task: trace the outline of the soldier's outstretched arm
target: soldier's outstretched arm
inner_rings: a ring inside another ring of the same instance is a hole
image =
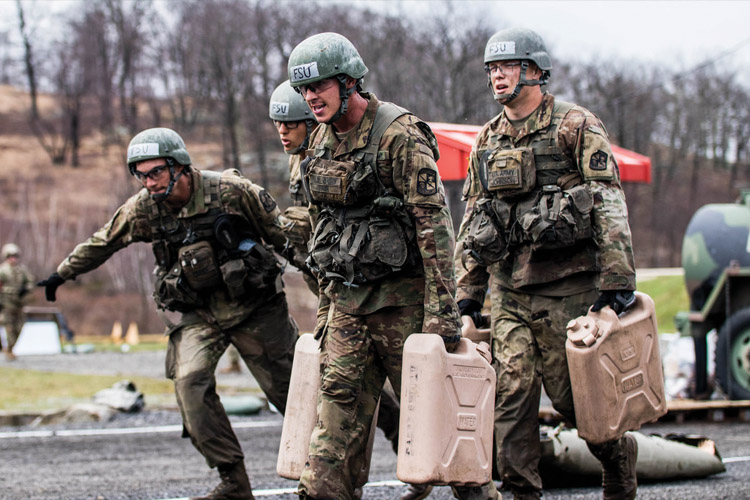
[[[110,221],[97,231],[86,241],[77,245],[73,251],[67,256],[52,275],[46,280],[41,281],[36,285],[45,287],[45,293],[47,300],[54,301],[56,297],[56,289],[66,281],[95,269],[105,262],[116,252],[134,242],[141,241],[150,241],[150,230],[147,219],[143,217],[138,206],[139,193],[131,198],[117,210]]]

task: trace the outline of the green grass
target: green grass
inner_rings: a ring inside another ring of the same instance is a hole
[[[638,291],[645,293],[651,297],[655,303],[658,329],[660,333],[669,333],[676,332],[677,328],[674,323],[674,316],[678,311],[689,311],[689,299],[685,287],[683,276],[665,276],[642,281],[637,283],[637,287]]]
[[[131,380],[139,391],[143,393],[147,404],[174,401],[172,382],[166,379],[155,379],[144,377],[109,376],[56,373],[0,367],[0,410],[29,411],[65,408],[75,403],[90,402],[93,395],[99,390],[111,387],[115,382],[125,379]]]

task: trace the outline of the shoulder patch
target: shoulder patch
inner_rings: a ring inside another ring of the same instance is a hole
[[[417,188],[418,193],[424,196],[430,196],[438,192],[437,176],[436,172],[430,168],[423,168],[418,171]]]
[[[268,192],[264,189],[260,191],[259,196],[261,202],[266,212],[272,212],[276,207],[276,202]]]
[[[607,169],[607,162],[609,155],[605,152],[601,150],[597,150],[596,152],[592,154],[589,165],[590,169],[596,171],[603,171]]]

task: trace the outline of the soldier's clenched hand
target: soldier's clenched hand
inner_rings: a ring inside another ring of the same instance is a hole
[[[591,308],[592,313],[598,311],[604,307],[609,306],[614,310],[616,314],[620,315],[632,306],[636,300],[633,291],[624,290],[620,291],[611,290],[609,291],[603,291],[600,296]]]
[[[56,272],[50,275],[46,280],[42,280],[37,282],[37,286],[44,287],[45,289],[45,296],[47,301],[54,302],[56,299],[56,289],[66,281]]]
[[[445,336],[441,335],[443,341],[445,345],[446,351],[450,353],[454,352],[458,346],[462,337],[460,333],[452,336]]]

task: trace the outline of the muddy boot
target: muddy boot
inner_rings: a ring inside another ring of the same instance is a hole
[[[16,357],[10,349],[6,349],[5,351],[4,349],[6,360],[9,361],[14,361],[17,359]]]
[[[429,496],[434,486],[427,484],[409,484],[405,492],[400,498],[400,500],[421,500]]]
[[[249,480],[245,469],[244,462],[241,461],[234,464],[224,465],[218,466],[221,482],[215,487],[213,491],[204,496],[196,497],[190,497],[190,500],[254,500]]]
[[[589,445],[589,449],[602,463],[603,474],[602,478],[603,500],[632,500],[636,497],[637,483],[636,472],[637,450],[637,443],[633,435],[627,434],[619,440],[601,445]]]

